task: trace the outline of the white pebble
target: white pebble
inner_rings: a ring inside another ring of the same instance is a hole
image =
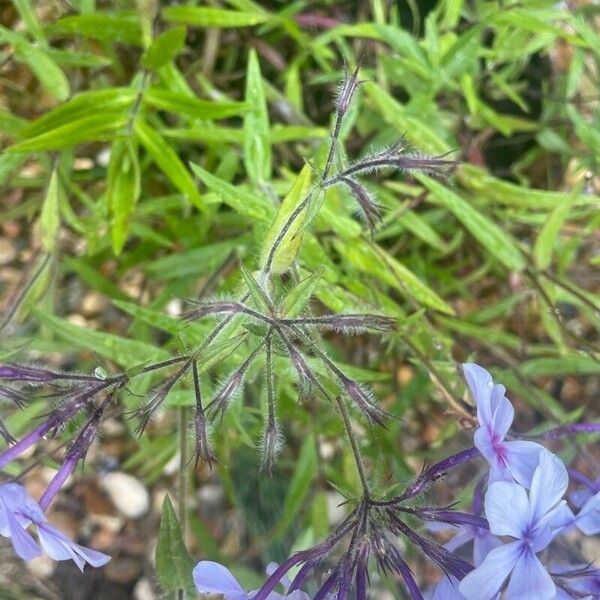
[[[148,491],[141,482],[132,476],[121,472],[113,472],[108,474],[101,479],[101,486],[106,491],[116,508],[125,516],[133,519],[138,518],[145,514],[148,510],[150,501]]]

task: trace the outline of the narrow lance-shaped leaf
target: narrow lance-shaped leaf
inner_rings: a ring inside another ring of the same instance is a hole
[[[197,208],[204,210],[204,203],[191,176],[171,146],[165,142],[165,140],[143,120],[138,118],[135,123],[135,131],[136,135],[142,144],[159,167],[171,181],[175,187],[181,191]]]
[[[525,266],[525,261],[516,241],[511,235],[502,229],[498,225],[476,210],[465,200],[448,188],[436,181],[421,175],[417,175],[418,179],[428,188],[436,200],[457,218],[472,235],[500,262],[508,268],[517,271],[523,270]]]
[[[303,279],[297,284],[293,286],[282,302],[282,313],[290,318],[297,317],[309,302],[317,287],[323,275],[323,268],[319,268]]]
[[[452,307],[446,303],[443,299],[414,273],[399,261],[390,255],[382,248],[374,244],[370,244],[362,240],[357,240],[351,244],[346,244],[339,242],[336,246],[339,252],[357,268],[371,274],[381,281],[393,287],[402,293],[408,295],[421,304],[447,314],[454,314]]]
[[[70,93],[70,88],[69,83],[64,73],[49,55],[44,50],[32,44],[24,37],[4,27],[0,26],[0,40],[14,45],[14,55],[15,59],[27,65],[33,72],[42,85],[58,100],[66,100]]]
[[[57,170],[55,169],[52,174],[43,205],[40,217],[41,243],[45,252],[50,253],[54,252],[56,248],[56,243],[60,227],[59,204],[59,183]]]
[[[142,65],[148,69],[158,70],[172,60],[182,49],[185,43],[187,31],[186,26],[180,26],[169,29],[158,36],[147,49],[142,57]]]
[[[217,101],[205,100],[157,88],[151,88],[144,93],[143,102],[156,108],[174,113],[178,115],[184,115],[196,119],[221,119],[229,117],[241,115],[247,112],[248,108],[247,103],[226,101]]]
[[[302,230],[306,222],[307,211],[312,195],[309,190],[311,181],[311,169],[307,164],[301,171],[281,205],[273,223],[269,229],[262,244],[260,265],[262,269],[267,272],[282,273],[288,270],[293,263],[299,250],[302,238]]]
[[[244,161],[247,172],[254,185],[270,181],[272,169],[271,147],[269,127],[269,121],[266,98],[258,59],[255,49],[250,50],[248,62],[246,80],[246,90],[245,99],[250,107],[244,118]]]
[[[190,598],[195,596],[195,590],[192,577],[194,562],[186,549],[177,517],[170,498],[166,494],[163,504],[156,554],[156,572],[161,587],[168,592],[175,592],[179,590],[184,590],[188,593]]]
[[[127,236],[128,220],[140,195],[141,187],[140,171],[136,149],[131,140],[117,140],[113,143],[107,179],[107,203],[112,217],[111,222],[111,232],[113,251],[118,255],[121,251]]]
[[[535,242],[533,252],[537,266],[541,269],[545,269],[549,267],[552,259],[552,253],[554,246],[562,225],[576,201],[581,190],[582,185],[579,185],[570,196],[556,206],[554,210],[550,213]]]
[[[164,18],[168,21],[183,22],[191,26],[218,28],[227,28],[246,27],[260,24],[267,21],[270,18],[268,13],[258,12],[249,12],[235,11],[218,8],[208,7],[179,6],[165,8],[162,13]]]

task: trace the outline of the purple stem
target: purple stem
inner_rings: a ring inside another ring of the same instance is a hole
[[[571,424],[559,426],[539,434],[524,436],[530,439],[540,439],[549,440],[556,439],[564,435],[580,433],[600,433],[600,423],[573,423]]]
[[[47,433],[62,423],[66,422],[84,406],[92,398],[103,389],[114,384],[112,380],[106,380],[96,387],[84,389],[81,393],[75,395],[71,403],[64,406],[51,412],[46,421],[37,427],[13,446],[9,448],[0,454],[0,469],[15,459],[30,447],[37,442]]]
[[[50,430],[56,425],[55,421],[52,418],[40,425],[11,447],[0,454],[0,469],[14,460],[30,447],[38,441]]]
[[[432,482],[440,477],[451,468],[470,461],[481,456],[480,452],[477,448],[473,447],[453,455],[433,465],[420,474],[414,482],[400,496],[387,501],[373,502],[378,505],[385,506],[398,504],[419,494]]]
[[[304,562],[313,562],[333,548],[355,525],[355,521],[356,509],[346,519],[335,534],[312,548],[298,552],[279,565],[279,566],[267,580],[253,598],[253,600],[266,600],[275,587],[279,584],[281,580],[292,567]]]
[[[45,512],[48,507],[60,490],[69,476],[73,473],[79,460],[79,456],[69,456],[64,462],[46,489],[38,503],[41,509]]]

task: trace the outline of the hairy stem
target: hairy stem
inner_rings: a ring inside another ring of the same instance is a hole
[[[346,434],[350,442],[354,459],[362,486],[364,496],[366,500],[370,500],[370,493],[368,484],[368,480],[365,469],[364,463],[360,449],[352,428],[350,419],[347,408],[343,400],[340,396],[336,396],[336,402],[344,423]]]

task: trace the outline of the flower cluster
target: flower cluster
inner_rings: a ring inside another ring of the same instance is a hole
[[[495,600],[501,597],[511,600],[562,600],[600,597],[600,569],[585,564],[576,547],[570,547],[567,555],[561,548],[571,540],[563,535],[575,529],[586,535],[600,534],[600,492],[595,481],[570,468],[571,481],[585,486],[570,495],[570,504],[565,497],[569,483],[569,472],[561,460],[538,441],[517,439],[510,431],[515,413],[502,385],[496,385],[486,370],[474,364],[464,364],[464,375],[476,403],[479,426],[474,435],[475,446],[429,467],[401,494],[391,499],[375,499],[366,493],[343,522],[321,544],[294,554],[272,572],[261,589],[247,596],[235,596],[242,588],[232,586],[222,567],[200,563],[194,573],[198,589],[222,593],[226,599],[272,600],[275,588],[289,570],[300,568],[287,589],[288,599],[300,592],[300,587],[325,572],[312,599],[367,600],[370,567],[375,566],[381,574],[395,575],[402,580],[412,600]],[[485,458],[488,468],[474,485],[472,511],[467,513],[444,507],[426,507],[415,500],[448,470],[476,458]],[[436,589],[427,594],[420,589],[402,550],[408,544],[440,567],[444,575]],[[600,432],[600,425],[592,422],[558,427],[537,436],[540,441],[551,440],[570,433]],[[456,535],[442,546],[414,526],[419,521],[429,533],[451,528]],[[472,543],[472,562],[464,558],[463,548]],[[215,573],[219,574],[217,586],[212,584]],[[569,556],[570,564],[563,562]]]

